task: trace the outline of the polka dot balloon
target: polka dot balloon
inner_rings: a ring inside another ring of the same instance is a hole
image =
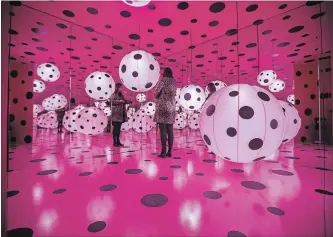
[[[257,82],[262,86],[268,86],[275,82],[277,78],[277,75],[275,71],[271,70],[263,70],[265,71],[261,71],[257,77]]]
[[[146,5],[150,3],[150,0],[121,0],[128,5],[135,7],[141,7]]]
[[[55,94],[50,97],[45,98],[42,103],[43,108],[50,111],[52,110],[56,110],[64,108],[67,104],[67,100],[65,96],[60,94]]]
[[[145,111],[140,109],[134,114],[133,119],[133,130],[139,133],[144,133],[150,131],[153,127],[153,116],[150,116],[145,113]]]
[[[145,102],[147,98],[145,94],[141,93],[139,93],[138,95],[137,93],[136,100],[141,103]]]
[[[45,128],[48,128],[53,129],[58,127],[57,115],[56,112],[52,111],[49,112],[38,116],[37,121],[38,126]]]
[[[105,72],[104,72],[97,71],[92,73],[86,78],[85,83],[85,90],[89,97],[90,97],[96,100],[105,100],[109,99],[114,92],[115,90],[115,83],[111,75]]]
[[[77,117],[76,124],[79,132],[90,135],[96,135],[102,133],[107,125],[107,118],[102,110],[99,109],[95,107],[87,107],[89,108],[85,108],[80,111]]]
[[[188,122],[189,127],[193,130],[195,130],[199,129],[199,113],[195,113],[189,117]]]
[[[204,106],[200,118],[200,132],[209,149],[218,156],[230,161],[240,163],[249,163],[259,160],[264,159],[276,151],[280,145],[283,139],[283,133],[285,120],[283,112],[279,103],[275,97],[265,89],[245,84],[234,84],[223,89],[217,92],[210,97]]]
[[[147,115],[154,115],[155,113],[156,108],[156,104],[153,102],[147,102],[145,106],[145,109],[144,110]]]
[[[295,103],[295,95],[293,94],[287,96],[287,101],[292,104],[294,105]]]
[[[58,80],[60,76],[60,72],[58,68],[58,67],[53,64],[49,63],[46,63],[39,65],[37,69],[37,75],[43,80],[49,82],[53,82]]]
[[[176,115],[174,126],[174,128],[180,130],[185,128],[187,124],[187,122],[186,118],[183,114],[179,113],[177,114]]]
[[[179,97],[179,101],[181,106],[188,110],[196,110],[198,109],[204,104],[205,100],[205,94],[203,90],[200,86],[192,85],[188,85],[190,86],[185,86],[181,91]]]
[[[46,88],[46,87],[45,83],[40,80],[36,79],[33,82],[33,92],[38,93],[39,93],[43,92]]]
[[[282,91],[285,87],[285,83],[282,80],[278,79],[276,80],[271,84],[269,86],[269,90],[272,92],[278,92]]]
[[[218,80],[210,82],[213,83],[216,89],[217,90],[218,90],[227,86],[224,82]],[[205,93],[206,97],[209,95],[208,84],[205,89]]]
[[[142,50],[136,50],[124,56],[120,63],[119,70],[119,75],[120,79],[124,85],[130,90],[136,92],[144,92],[148,91],[153,88],[156,84],[160,76],[160,68],[159,64],[154,57],[150,54]]]
[[[285,122],[283,138],[283,142],[287,142],[294,138],[297,134],[301,126],[301,119],[297,110],[293,105],[284,101],[279,100],[279,102],[282,107],[285,117]]]
[[[76,109],[71,110],[67,111],[66,110],[63,120],[63,125],[65,129],[71,132],[77,132],[78,130],[76,123],[77,123],[77,118],[79,114],[80,110]]]

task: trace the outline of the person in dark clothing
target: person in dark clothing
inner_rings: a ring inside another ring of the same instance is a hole
[[[155,98],[157,99],[156,104],[156,110],[154,118],[154,122],[158,123],[160,132],[160,137],[162,146],[162,150],[159,156],[163,158],[167,156],[170,157],[172,156],[172,149],[174,136],[173,133],[173,125],[175,121],[176,113],[175,97],[176,95],[177,85],[170,68],[165,68],[162,79],[158,82],[155,93]],[[166,150],[166,144],[168,140],[168,153]]]
[[[208,85],[208,89],[209,93],[206,99],[206,102],[210,96],[216,92],[216,88],[214,84],[215,83],[209,83]]]
[[[61,108],[63,109],[60,109],[56,111],[57,115],[58,127],[58,133],[62,133],[63,122],[63,118],[65,114],[65,108]]]
[[[127,115],[126,104],[131,104],[132,102],[128,100],[125,99],[120,89],[122,86],[121,82],[116,84],[116,89],[114,93],[111,97],[112,107],[112,114],[113,136],[114,146],[118,147],[121,146],[125,146],[120,142],[121,124],[128,121]]]

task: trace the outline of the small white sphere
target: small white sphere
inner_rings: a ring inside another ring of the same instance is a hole
[[[40,64],[37,69],[37,75],[43,80],[49,82],[53,82],[59,79],[60,75],[60,71],[59,71],[58,67],[53,64],[49,63],[43,63],[45,64]]]
[[[96,100],[105,100],[109,99],[114,92],[115,90],[115,83],[111,75],[105,72],[104,72],[97,71],[92,73],[86,78],[85,83],[85,90],[89,97],[90,97]]]
[[[285,120],[283,112],[277,99],[270,93],[262,88],[245,84],[234,84],[216,92],[208,99],[204,106],[200,115],[200,132],[209,149],[217,155],[233,162],[244,163],[249,163],[259,160],[264,159],[274,153],[280,145],[283,139],[283,133]]]
[[[33,82],[33,92],[38,93],[39,93],[43,92],[46,88],[46,87],[45,83],[40,80],[36,79]]]
[[[277,78],[277,75],[275,71],[271,70],[264,70],[259,73],[257,77],[257,82],[262,86],[268,86],[275,82]]]
[[[292,104],[294,105],[295,103],[295,95],[293,94],[287,96],[287,101]]]
[[[196,110],[200,108],[204,104],[206,96],[205,98],[205,94],[204,91],[200,86],[192,85],[188,85],[190,86],[185,86],[181,91],[179,97],[179,101],[181,106],[188,110]]]
[[[136,100],[141,103],[142,103],[146,101],[146,99],[147,99],[145,94],[141,93],[139,93],[138,95],[137,93]]]
[[[153,127],[153,116],[150,116],[146,114],[144,110],[139,110],[134,114],[133,119],[133,130],[139,133],[144,133],[150,131]]]
[[[283,81],[279,79],[275,80],[270,86],[269,84],[269,90],[272,92],[278,92],[282,91],[285,87],[285,85],[284,81]]]
[[[156,108],[156,104],[153,102],[147,102],[145,106],[145,109],[144,110],[147,115],[154,115],[155,113]]]
[[[284,130],[283,141],[281,142],[287,142],[294,138],[297,134],[301,126],[301,119],[297,110],[293,105],[284,101],[279,100],[279,102],[282,107],[285,117],[285,123]]]
[[[135,7],[141,7],[146,5],[150,3],[151,0],[121,0],[128,5]]]
[[[151,54],[146,52],[142,50],[136,50],[124,56],[120,63],[119,68],[119,75],[120,79],[124,85],[130,90],[136,92],[144,92],[148,91],[153,88],[156,84],[160,76],[160,67],[158,62]]]
[[[201,114],[197,113],[194,113],[194,114],[190,116],[188,120],[188,124],[191,129],[195,130],[199,129],[199,115]]]
[[[107,118],[102,110],[99,109],[95,107],[88,107],[90,108],[85,108],[80,111],[77,117],[76,123],[78,131],[85,134],[92,135],[96,135],[102,133],[107,125]]]
[[[185,116],[183,115],[185,114],[179,113],[177,114],[176,115],[174,126],[174,128],[180,130],[185,128],[187,124],[187,121]]]
[[[216,91],[217,91],[227,86],[226,83],[225,83],[221,81],[218,80],[210,82],[213,83],[216,89]],[[205,89],[205,92],[206,98],[209,94],[208,84]]]

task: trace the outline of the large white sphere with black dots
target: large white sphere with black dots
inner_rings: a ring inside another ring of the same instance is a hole
[[[285,85],[284,81],[283,81],[279,79],[275,80],[272,84],[269,85],[269,89],[270,91],[275,93],[278,92],[282,91],[285,87]]]
[[[257,77],[257,82],[262,86],[268,86],[272,84],[276,81],[277,77],[277,75],[275,71],[271,70],[264,70],[259,73]]]
[[[133,130],[139,133],[145,133],[149,131],[153,128],[153,116],[147,115],[144,110],[139,109],[134,115],[133,118]]]
[[[174,126],[174,128],[180,130],[185,128],[187,124],[187,120],[185,116],[183,115],[185,114],[179,113],[177,114],[176,114]]]
[[[147,98],[145,94],[141,93],[139,93],[138,95],[137,93],[136,100],[141,103],[145,102]]]
[[[131,114],[127,113],[127,117],[128,121],[123,123],[122,122],[121,129],[122,131],[126,131],[132,129],[133,127],[133,114]]]
[[[77,118],[81,110],[77,109],[71,109],[73,110],[66,111],[63,120],[63,125],[65,129],[71,132],[78,132],[77,123]]]
[[[227,86],[226,83],[223,82],[219,80],[214,81],[210,82],[213,83],[216,89],[216,91],[221,89]],[[205,89],[205,92],[206,98],[209,94],[208,84]]]
[[[271,93],[262,88],[245,84],[234,84],[223,89],[212,95],[205,104],[200,115],[200,132],[209,149],[218,156],[230,161],[240,163],[249,163],[263,159],[269,156],[277,150],[283,139],[283,135],[285,120],[284,114],[278,101]]]
[[[49,82],[53,82],[58,80],[60,76],[60,72],[58,68],[58,67],[53,64],[49,63],[42,63],[44,64],[40,64],[37,68],[37,75],[43,80]]]
[[[193,130],[195,130],[199,129],[199,115],[201,114],[197,113],[192,114],[189,118],[188,121],[188,123],[189,127]]]
[[[147,115],[154,115],[156,110],[156,104],[153,102],[147,102],[145,106],[145,109],[144,110]]]
[[[46,86],[44,82],[40,80],[36,79],[34,79],[33,84],[33,92],[38,93],[39,93],[43,92],[46,88]]]
[[[105,100],[109,99],[114,92],[115,90],[115,83],[111,75],[105,72],[104,72],[97,71],[92,73],[86,78],[85,83],[85,90],[89,97],[90,97],[96,100]]]
[[[103,132],[107,125],[107,118],[102,110],[99,109],[95,107],[87,107],[89,108],[85,108],[80,111],[77,117],[77,123],[76,121],[78,131],[85,134],[90,135],[95,135],[99,134]]]
[[[136,92],[144,92],[148,91],[153,88],[156,84],[160,76],[160,68],[159,64],[155,58],[151,54],[146,52],[142,50],[136,50],[124,56],[120,63],[119,70],[119,75],[120,79],[124,85],[130,90]]]
[[[121,0],[128,5],[135,7],[140,7],[145,6],[150,3],[151,0]]]
[[[179,101],[181,106],[188,110],[196,110],[200,108],[204,104],[206,96],[205,95],[204,91],[200,86],[194,85],[189,85],[182,88],[182,89],[179,96]]]
[[[48,128],[53,129],[58,127],[57,115],[55,111],[50,111],[50,112],[43,114],[39,116],[38,115],[37,122],[38,126],[45,128]]]
[[[287,101],[292,104],[294,105],[295,103],[295,95],[293,94],[287,96]]]
[[[62,109],[62,108],[66,107],[68,101],[67,100],[65,96],[61,94],[55,94],[50,97],[45,98],[42,102],[42,105],[44,109],[49,111]]]
[[[285,117],[285,123],[284,130],[283,141],[281,142],[287,142],[294,138],[297,134],[301,126],[301,119],[297,110],[291,103],[288,103],[284,101],[279,100],[279,102],[282,107]]]

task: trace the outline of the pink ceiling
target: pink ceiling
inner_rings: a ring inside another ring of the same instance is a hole
[[[109,71],[118,82],[118,66],[123,56],[133,50],[140,48],[154,54],[160,62],[162,68],[166,66],[172,67],[180,87],[191,82],[203,86],[212,80],[220,79],[228,84],[241,83],[256,84],[257,70],[276,69],[279,78],[285,81],[287,86],[283,92],[277,93],[277,98],[284,98],[293,92],[293,62],[311,60],[318,56],[322,47],[324,52],[328,50],[326,38],[326,17],[324,13],[320,17],[320,4],[309,6],[304,2],[248,2],[250,1],[238,2],[238,28],[237,19],[236,2],[226,2],[192,1],[186,2],[166,1],[153,1],[147,6],[139,8],[132,7],[121,2],[41,2],[24,2],[19,6],[12,6],[12,29],[17,32],[12,35],[11,57],[29,65],[35,70],[40,63],[53,62],[60,68],[61,76],[57,82],[47,84],[47,89],[43,93],[36,95],[37,102],[54,93],[61,93],[69,97],[75,97],[78,102],[90,101],[84,90],[84,79],[95,70]],[[228,36],[228,31],[239,28],[238,34]],[[320,33],[320,18],[322,19],[323,38]],[[325,3],[322,3],[321,10],[325,12]],[[135,96],[134,93],[128,92],[128,96]],[[257,26],[254,22],[262,23]]]

